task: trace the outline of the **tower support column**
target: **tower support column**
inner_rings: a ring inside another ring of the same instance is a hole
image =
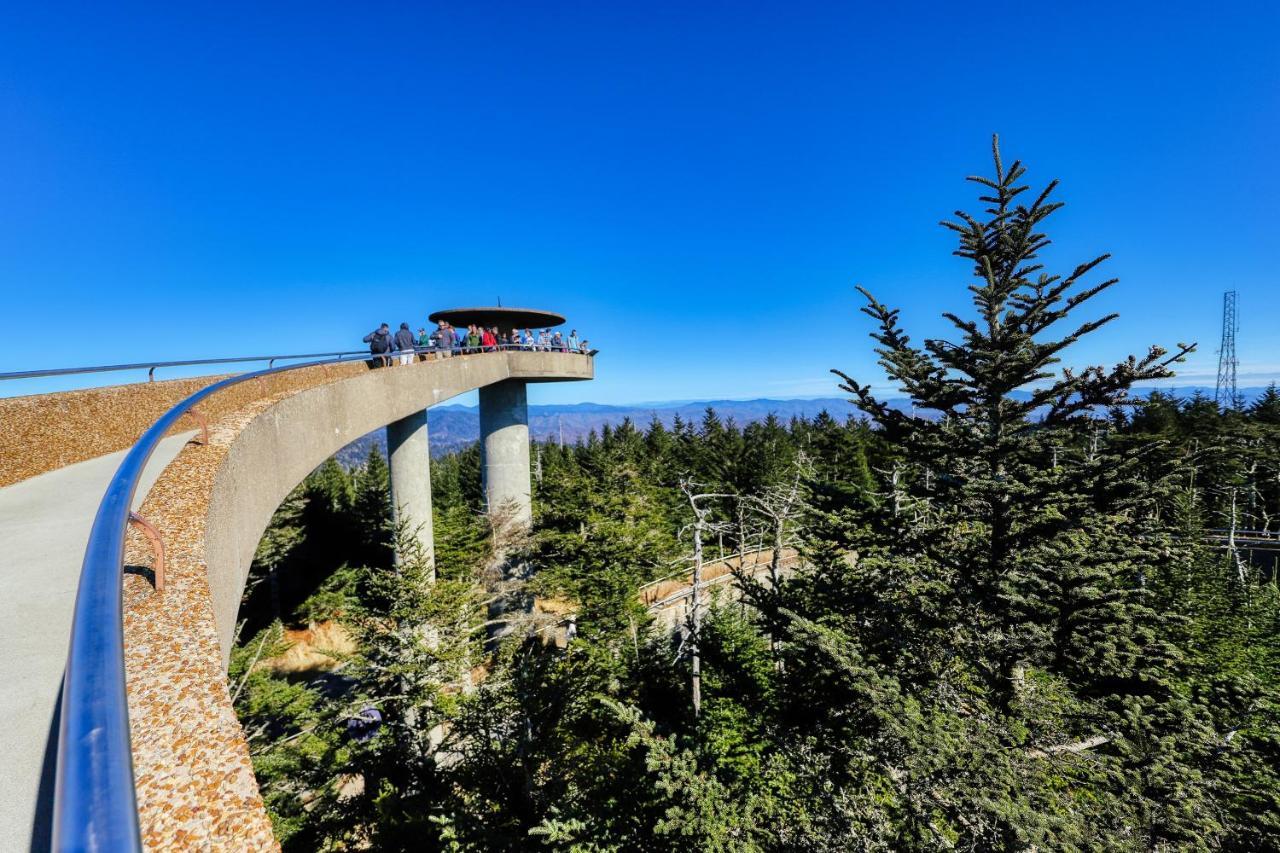
[[[386,426],[392,502],[397,525],[403,522],[410,533],[422,546],[424,557],[434,572],[434,554],[429,443],[427,412],[423,410]]]
[[[490,515],[495,520],[495,527],[516,527],[528,530],[532,523],[529,437],[526,384],[523,380],[507,380],[479,388],[479,410],[483,484]]]

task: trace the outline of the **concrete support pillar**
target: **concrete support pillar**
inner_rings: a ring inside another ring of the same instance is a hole
[[[397,523],[404,521],[422,545],[428,564],[434,567],[434,554],[432,516],[432,500],[427,412],[424,410],[387,425],[387,438],[392,500]]]
[[[507,380],[479,388],[479,409],[483,483],[490,514],[497,514],[504,524],[528,529],[532,525],[530,462],[526,383],[520,380]]]

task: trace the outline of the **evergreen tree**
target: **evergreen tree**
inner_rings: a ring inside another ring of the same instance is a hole
[[[1074,847],[1110,837],[1138,844],[1214,842],[1218,828],[1191,757],[1172,748],[1174,739],[1204,751],[1210,734],[1203,709],[1185,707],[1166,675],[1178,664],[1166,627],[1144,597],[1142,574],[1173,569],[1171,538],[1155,519],[1145,487],[1124,455],[1112,451],[1094,414],[1127,403],[1133,383],[1163,378],[1190,347],[1169,354],[1157,347],[1112,369],[1055,370],[1064,350],[1115,317],[1076,321],[1073,313],[1115,283],[1082,284],[1107,255],[1080,264],[1065,276],[1047,274],[1036,258],[1049,244],[1042,225],[1061,205],[1050,200],[1056,181],[1026,202],[1020,162],[1006,168],[994,146],[995,175],[970,179],[984,187],[982,216],[957,211],[958,255],[972,263],[974,318],[943,314],[960,333],[957,341],[927,340],[917,348],[898,325],[898,313],[866,294],[881,366],[919,408],[938,412],[938,420],[910,417],[878,400],[866,386],[840,373],[855,402],[902,452],[905,460],[863,541],[856,570],[832,566],[844,589],[826,589],[824,611],[843,600],[849,615],[825,626],[807,621],[797,600],[797,643],[834,658],[824,677],[849,682],[848,701],[873,688],[876,694],[856,729],[881,772],[894,797],[901,844],[932,846],[959,837],[974,845]],[[812,660],[794,670],[813,679]]]
[[[359,651],[343,672],[351,684],[342,697],[328,707],[327,725],[333,739],[342,742],[328,767],[312,780],[317,796],[308,804],[313,813],[305,843],[341,850],[353,844],[381,850],[417,850],[437,832],[439,809],[447,796],[447,783],[441,775],[441,751],[448,724],[470,675],[470,666],[479,658],[483,602],[477,574],[453,579],[437,577],[416,536],[402,524],[393,531],[398,559],[392,566],[364,568],[357,576],[357,606],[348,617]]]
[[[1154,390],[1134,410],[1129,422],[1134,430],[1157,435],[1175,435],[1179,428],[1179,406],[1176,397]]]
[[[389,467],[385,457],[377,444],[371,444],[365,462],[354,474],[352,488],[351,514],[356,533],[351,562],[356,565],[389,567],[393,561]]]
[[[1272,426],[1280,426],[1280,390],[1273,381],[1265,390],[1251,405],[1248,410],[1250,416],[1254,421]]]

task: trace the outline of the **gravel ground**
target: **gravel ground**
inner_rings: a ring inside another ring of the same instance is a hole
[[[127,385],[0,399],[0,487],[71,464],[130,447],[146,428],[184,397],[224,377],[214,376]],[[186,418],[178,431],[191,429]]]
[[[199,389],[227,377],[222,375],[142,383],[0,399],[0,487],[52,470],[132,446],[144,431],[173,406]],[[204,401],[199,407],[211,423],[286,384],[299,381],[299,374],[313,375],[316,370],[335,377],[350,375],[369,370],[367,362],[358,361],[288,372],[233,386]],[[195,419],[183,418],[170,433],[186,432],[197,425]]]

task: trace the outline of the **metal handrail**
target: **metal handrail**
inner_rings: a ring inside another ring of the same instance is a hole
[[[168,430],[203,399],[231,385],[290,370],[354,360],[340,356],[311,362],[267,368],[220,380],[184,398],[147,429],[126,455],[108,485],[91,528],[78,587],[62,695],[53,820],[54,850],[139,851],[141,846],[136,803],[125,682],[121,584],[126,536],[132,501],[145,465]]]
[[[475,354],[498,351],[535,352],[548,352],[570,354],[579,354],[593,356],[598,353],[599,349],[584,350],[580,347],[576,347],[533,344],[528,345],[522,344],[500,343],[487,346],[483,345],[472,347],[465,345],[454,345],[446,350],[455,354]],[[447,351],[443,348],[434,345],[428,346],[415,345],[414,352],[418,354],[429,354]],[[390,357],[406,351],[395,350],[380,354]]]
[[[1280,531],[1258,530],[1251,529],[1235,528],[1234,535],[1238,537],[1263,538],[1280,538]],[[1231,528],[1222,527],[1220,528],[1205,528],[1203,533],[1214,535],[1227,535],[1233,532]]]
[[[181,361],[145,362],[128,364],[48,369],[0,373],[0,380],[22,379],[93,373],[147,369],[152,379],[156,368],[217,364],[225,364],[267,361],[270,368],[275,360],[298,359],[338,359],[359,355],[369,355],[367,350],[286,355],[202,359]]]
[[[267,361],[270,368],[278,360],[307,359],[320,359],[335,360],[357,356],[387,359],[405,351],[395,350],[374,354],[366,350],[353,351],[205,359],[61,368],[6,372],[0,373],[0,381],[83,374],[148,369],[148,381],[154,381],[154,371],[159,368]],[[550,346],[499,344],[494,347],[453,347],[448,351],[463,354],[474,354],[487,351],[541,351],[578,353],[594,356],[599,350],[586,351],[564,347],[554,348]],[[442,349],[438,347],[415,346],[413,351],[417,354],[437,353]]]

